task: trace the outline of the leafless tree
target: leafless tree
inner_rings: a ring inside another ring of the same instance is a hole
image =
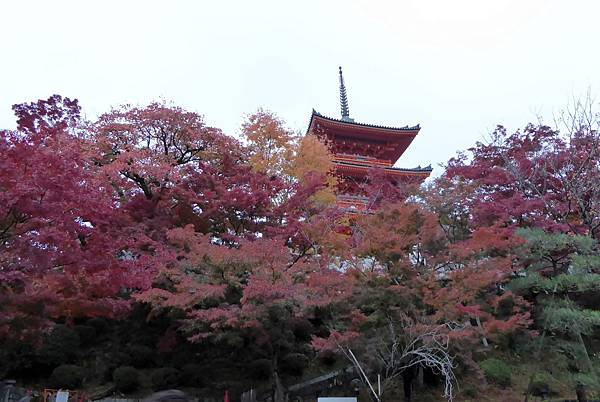
[[[453,401],[453,393],[456,382],[454,371],[455,366],[453,357],[450,353],[448,332],[450,328],[445,325],[427,325],[417,324],[407,318],[396,321],[389,318],[387,327],[379,330],[369,338],[364,352],[359,360],[349,348],[340,347],[340,349],[361,375],[364,382],[368,385],[375,400],[379,401],[387,388],[400,376],[408,370],[420,367],[427,367],[444,379],[444,398],[449,401]],[[380,376],[380,383],[375,387],[368,374]]]

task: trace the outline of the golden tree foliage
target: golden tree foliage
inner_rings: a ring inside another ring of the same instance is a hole
[[[333,173],[333,168],[332,155],[325,143],[313,134],[309,133],[299,141],[298,150],[291,167],[291,175],[297,179],[301,183],[305,181],[310,174],[317,174],[326,177],[326,187],[315,194],[313,198],[318,204],[331,204],[335,202],[335,190],[337,183],[337,179]]]
[[[276,176],[282,179],[287,183],[295,183],[306,184],[312,179],[320,177],[324,178],[326,186],[315,194],[313,198],[316,203],[322,205],[332,204],[335,200],[335,188],[337,181],[333,173],[332,156],[325,143],[310,133],[302,137],[285,127],[285,123],[273,112],[259,108],[255,113],[248,116],[246,121],[242,125],[242,133],[246,140],[250,156],[250,163],[255,171],[264,173],[270,176]]]
[[[276,116],[276,114],[270,111],[259,108],[256,112],[248,116],[246,121],[242,125],[242,134],[248,142],[248,147],[250,154],[250,162],[254,170],[259,172],[263,172],[269,175],[280,176],[289,172],[297,144],[297,136],[289,129],[284,126],[284,122]]]

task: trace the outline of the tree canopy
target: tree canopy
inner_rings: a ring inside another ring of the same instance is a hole
[[[18,128],[0,131],[0,338],[30,344],[33,351],[44,347],[53,328],[75,326],[96,318],[132,323],[142,311],[146,322],[165,320],[154,346],[174,353],[178,344],[189,348],[212,345],[207,360],[239,355],[242,367],[252,367],[253,379],[269,379],[277,396],[310,365],[320,365],[337,352],[367,369],[363,382],[376,373],[384,373],[385,386],[401,376],[406,384],[410,370],[426,367],[445,378],[444,397],[453,399],[458,370],[475,366],[475,351],[539,342],[538,356],[544,344],[583,357],[573,376],[594,376],[598,368],[589,356],[600,325],[599,211],[600,133],[592,112],[582,107],[563,119],[564,130],[533,123],[511,134],[499,126],[488,143],[480,143],[449,161],[443,175],[420,187],[391,183],[375,168],[364,185],[371,206],[366,213],[351,216],[335,207],[336,189],[342,179],[336,176],[328,146],[314,136],[294,134],[274,113],[263,109],[245,117],[240,141],[205,123],[202,116],[165,102],[115,108],[93,121],[84,120],[77,100],[55,95],[46,100],[13,106]],[[0,373],[18,370],[19,361],[1,367]],[[25,353],[5,346],[2,353]]]

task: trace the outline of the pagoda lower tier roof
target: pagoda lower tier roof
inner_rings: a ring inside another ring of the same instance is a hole
[[[427,177],[431,174],[432,170],[431,165],[424,168],[419,167],[415,168],[378,167],[385,171],[386,175],[397,176],[421,176],[423,179]],[[354,175],[358,175],[362,176],[367,174],[370,169],[377,167],[372,165],[338,161],[333,161],[337,171],[353,176]]]

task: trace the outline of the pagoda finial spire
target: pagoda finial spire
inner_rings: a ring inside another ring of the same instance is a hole
[[[342,68],[340,65],[339,69],[340,91],[340,96],[341,112],[342,120],[349,121],[353,121],[349,115],[349,108],[346,90],[342,73]]]

